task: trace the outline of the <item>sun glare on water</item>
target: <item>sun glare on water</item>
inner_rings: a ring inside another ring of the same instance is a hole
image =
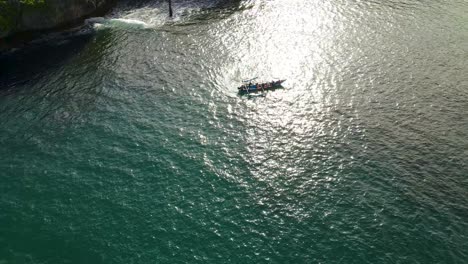
[[[221,25],[228,29],[231,38],[226,38],[222,44],[226,46],[232,59],[225,66],[224,71],[230,75],[229,79],[233,82],[252,77],[259,77],[259,81],[268,81],[272,79],[287,79],[283,89],[268,93],[266,97],[259,100],[244,100],[247,115],[246,124],[246,146],[256,165],[252,167],[252,175],[260,181],[268,182],[278,194],[283,192],[281,185],[285,179],[291,179],[303,173],[305,169],[297,166],[302,148],[308,145],[304,141],[327,133],[323,123],[319,122],[316,117],[307,114],[326,111],[322,98],[327,96],[323,86],[334,87],[329,74],[330,70],[331,50],[337,40],[338,29],[334,27],[335,17],[330,15],[329,9],[333,8],[332,4],[311,2],[298,0],[284,1],[277,1],[257,1],[248,9],[231,17]],[[243,24],[241,31],[236,28],[229,28],[231,24]],[[292,214],[301,213],[290,207]]]
[[[315,75],[320,63],[324,60],[324,56],[321,52],[321,48],[332,45],[334,31],[332,19],[326,15],[324,9],[315,5],[317,4],[296,0],[294,1],[257,1],[252,8],[235,18],[249,25],[246,32],[238,32],[238,37],[246,40],[240,43],[240,47],[233,47],[232,52],[241,57],[246,67],[241,71],[243,75],[248,76],[253,74],[266,78],[275,78],[288,79],[288,84],[295,85],[295,80],[311,80],[313,71]]]

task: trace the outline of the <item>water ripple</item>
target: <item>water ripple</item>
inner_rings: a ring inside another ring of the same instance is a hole
[[[466,2],[458,1],[443,2],[403,0],[385,1],[223,1],[175,1],[176,18],[167,19],[165,1],[122,1],[110,16],[90,20],[83,31],[50,38],[57,42],[39,43],[0,57],[0,104],[2,173],[0,229],[0,262],[28,261],[33,263],[228,262],[392,263],[399,262],[440,263],[463,263],[466,258],[467,218],[467,121],[464,114],[468,109],[466,86]],[[257,76],[265,81],[275,78],[287,79],[283,89],[267,92],[265,96],[253,98],[236,95],[240,80]]]

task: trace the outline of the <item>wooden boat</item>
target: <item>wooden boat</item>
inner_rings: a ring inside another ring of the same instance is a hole
[[[274,90],[274,89],[282,87],[282,83],[286,81],[287,80],[280,80],[262,83],[253,83],[251,82],[257,78],[255,78],[248,80],[242,82],[246,83],[238,88],[239,93],[244,94],[255,92],[270,90]]]

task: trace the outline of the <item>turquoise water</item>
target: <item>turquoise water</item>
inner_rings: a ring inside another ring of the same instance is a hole
[[[468,2],[464,1],[353,1],[258,0],[252,1],[175,1],[176,17],[172,20],[166,18],[166,5],[160,1],[119,4],[108,17],[89,20],[83,29],[53,35],[0,57],[0,170],[0,263],[466,263],[468,254]],[[269,92],[264,97],[250,98],[236,94],[240,80],[258,75],[260,79],[287,78],[284,88]]]

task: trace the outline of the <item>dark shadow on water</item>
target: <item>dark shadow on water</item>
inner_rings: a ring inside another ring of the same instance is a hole
[[[51,71],[57,70],[78,54],[93,38],[93,35],[90,30],[87,31],[68,33],[52,34],[36,40],[21,47],[10,50],[6,52],[0,53],[0,90],[2,93],[6,90],[13,91],[15,87],[30,83],[36,82]]]

